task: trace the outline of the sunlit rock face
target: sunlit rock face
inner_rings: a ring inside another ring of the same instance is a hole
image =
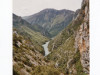
[[[81,60],[82,67],[83,65],[83,71],[88,74],[89,74],[89,0],[83,0],[82,5],[82,10],[83,8],[82,13],[84,13],[84,18],[83,22],[80,26],[77,32],[75,40],[75,45],[76,49],[80,51],[81,57],[80,61]]]

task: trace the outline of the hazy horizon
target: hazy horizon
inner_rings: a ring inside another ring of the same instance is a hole
[[[47,9],[47,8],[50,9],[62,10],[63,9],[75,11],[78,9],[82,8],[81,7],[82,0],[13,0],[13,13],[19,16],[27,16],[37,13],[42,10]]]

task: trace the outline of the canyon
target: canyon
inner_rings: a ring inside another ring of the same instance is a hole
[[[13,74],[16,75],[90,75],[90,64],[89,60],[90,60],[89,56],[90,52],[89,47],[89,23],[89,0],[83,0],[82,2],[81,9],[76,10],[75,12],[70,10],[64,10],[66,9],[61,10],[51,9],[45,9],[35,14],[29,16],[21,17],[14,14],[13,15]]]

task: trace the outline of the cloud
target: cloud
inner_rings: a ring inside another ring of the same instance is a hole
[[[60,10],[61,9],[67,9],[75,11],[76,10],[80,8],[81,6],[81,4],[82,0],[13,0],[13,13],[14,13],[20,16],[25,16],[33,14],[38,12],[46,8],[52,8]]]

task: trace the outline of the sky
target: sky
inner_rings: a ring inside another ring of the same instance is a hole
[[[28,16],[36,13],[44,9],[49,8],[53,8],[58,10],[65,9],[76,11],[77,9],[81,8],[81,6],[82,0],[13,0],[13,13],[19,16]]]

